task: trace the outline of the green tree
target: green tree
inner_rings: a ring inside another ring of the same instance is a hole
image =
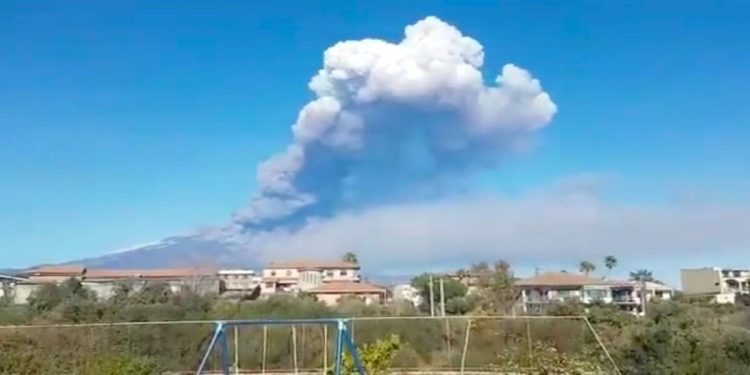
[[[585,273],[583,274],[589,275],[593,272],[595,271],[596,267],[592,262],[585,260],[580,263],[579,268],[580,272]]]
[[[469,274],[476,279],[476,304],[477,309],[484,313],[493,314],[506,314],[510,312],[515,305],[519,296],[519,292],[514,286],[515,278],[509,263],[502,261],[498,261],[491,267],[485,262],[483,262],[473,265]]]
[[[58,285],[54,283],[42,284],[35,290],[31,294],[27,300],[30,313],[38,315],[50,311],[60,303],[63,298]]]
[[[65,302],[66,308],[72,311],[76,310],[83,304],[92,304],[96,302],[96,294],[84,286],[77,278],[71,278],[59,284],[49,283],[42,285],[30,295],[28,302],[30,311],[35,314],[41,314],[50,312]]]
[[[632,271],[630,273],[630,280],[644,282],[653,282],[654,278],[652,272],[648,270],[644,269],[638,269],[640,270]]]
[[[392,334],[386,338],[378,340],[371,344],[364,344],[358,350],[362,365],[367,374],[378,375],[387,374],[391,366],[393,359],[401,346],[400,336]],[[343,357],[342,368],[342,373],[347,375],[352,374],[357,374],[356,368],[352,358],[348,353]]]
[[[342,260],[345,262],[356,264],[358,264],[358,259],[357,255],[353,252],[347,252],[342,256]]]
[[[446,313],[454,315],[466,313],[471,307],[467,295],[468,287],[463,283],[452,278],[443,278],[446,307]],[[411,285],[417,289],[422,300],[422,304],[420,307],[422,311],[429,311],[430,301],[430,273],[424,273],[412,279]],[[433,295],[433,303],[437,312],[439,311],[441,300],[440,292],[439,277],[432,277]]]
[[[133,297],[133,301],[139,304],[162,304],[170,302],[174,298],[174,294],[168,284],[159,282],[152,282],[144,284]]]
[[[504,368],[506,372],[511,373],[528,374],[551,375],[565,375],[603,374],[605,366],[595,361],[595,356],[590,353],[565,353],[560,351],[556,348],[539,342],[534,342],[530,348],[530,353],[527,353],[527,358],[522,364],[515,360],[514,356],[505,353],[500,356],[501,362],[506,364]]]
[[[128,303],[130,299],[134,292],[134,286],[132,281],[122,281],[124,282],[119,282],[114,285],[112,293],[108,301],[114,305],[122,305]]]
[[[0,298],[0,307],[4,307],[12,304],[14,297],[14,288],[10,281],[0,281],[0,292],[2,295]]]
[[[618,262],[618,261],[615,256],[611,255],[604,257],[604,262],[605,266],[610,272],[610,277],[612,276],[612,272],[615,267],[617,266]]]
[[[643,374],[743,374],[750,373],[750,357],[747,349],[750,345],[750,333],[721,324],[720,316],[710,308],[667,301],[653,304],[645,322],[635,327],[625,347],[620,349],[624,373]]]

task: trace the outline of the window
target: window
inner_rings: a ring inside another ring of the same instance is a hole
[[[326,276],[331,277],[335,276],[334,275],[334,272],[332,271],[327,271],[326,274]]]
[[[265,284],[265,287],[270,289],[271,288],[275,287],[273,286],[275,285],[271,282],[269,282]]]
[[[276,271],[271,271],[270,275],[272,276],[276,276]]]
[[[292,274],[291,270],[287,270],[286,272],[286,276],[291,276]]]
[[[605,299],[608,295],[607,290],[601,289],[589,289],[585,291],[585,292],[588,297],[593,300],[601,300]]]
[[[345,270],[341,270],[340,272],[340,276],[347,276],[348,272]]]

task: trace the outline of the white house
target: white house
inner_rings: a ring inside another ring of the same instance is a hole
[[[306,291],[317,287],[322,284],[333,282],[351,282],[356,283],[361,280],[359,273],[360,268],[358,264],[341,261],[310,261],[303,260],[297,261],[272,262],[263,269],[262,280],[262,294],[270,294],[280,292],[293,292]]]
[[[683,293],[687,296],[700,297],[706,297],[717,303],[734,303],[737,294],[750,294],[750,270],[746,269],[735,269],[712,267],[694,269],[681,269],[681,283]]]
[[[420,295],[418,290],[410,284],[406,283],[395,285],[392,290],[392,297],[394,301],[399,302],[406,302],[411,304],[415,306],[419,306],[422,302],[422,298]]]

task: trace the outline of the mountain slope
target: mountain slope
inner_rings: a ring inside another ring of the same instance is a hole
[[[169,238],[153,243],[106,254],[102,256],[68,262],[68,264],[81,264],[89,267],[122,269],[137,268],[203,267],[217,267],[230,268],[249,267],[256,268],[261,265],[257,258],[257,254],[253,254],[252,250],[241,250],[220,241],[197,236],[179,236]]]

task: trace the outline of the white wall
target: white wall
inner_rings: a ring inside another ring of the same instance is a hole
[[[408,302],[416,306],[421,305],[422,299],[419,294],[418,290],[409,284],[400,284],[393,287],[393,300],[403,302]]]
[[[322,271],[323,277],[323,282],[338,281],[359,281],[359,274],[357,270],[353,269],[326,269]]]
[[[28,303],[28,299],[30,296],[39,286],[38,284],[16,284],[14,290],[14,304],[24,304]]]
[[[245,292],[254,290],[260,284],[260,278],[256,277],[253,272],[249,272],[245,273],[235,273],[219,274],[219,277],[224,284],[225,291],[240,291]]]
[[[687,295],[712,294],[722,293],[722,284],[719,270],[711,268],[704,268],[700,269],[681,269],[681,279],[682,291]]]
[[[263,269],[263,277],[266,278],[299,278],[299,270],[292,268],[275,268],[273,269]]]

